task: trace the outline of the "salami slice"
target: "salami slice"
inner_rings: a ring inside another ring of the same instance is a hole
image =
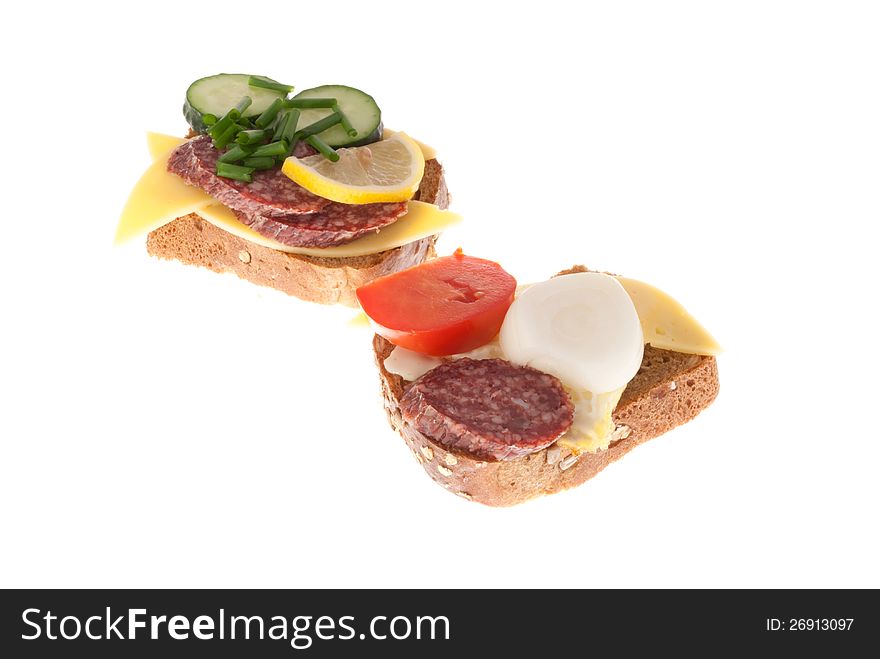
[[[316,196],[291,180],[278,169],[253,172],[251,184],[217,176],[215,170],[219,152],[213,147],[210,136],[198,136],[177,148],[169,158],[168,170],[180,176],[188,183],[198,187],[234,211],[240,221],[259,233],[286,245],[300,247],[327,247],[345,244],[394,222],[407,211],[406,202],[356,205],[342,204]]]
[[[220,154],[213,146],[210,136],[202,135],[183,144],[171,154],[168,164],[168,170],[184,179],[187,183],[199,187],[229,208],[243,213],[271,216],[288,216],[292,214],[315,213],[332,202],[310,192],[294,182],[281,172],[280,168],[255,171],[252,176],[252,184],[216,176],[216,164]]]
[[[573,420],[573,407],[559,380],[551,375],[499,359],[476,360],[464,358],[439,365],[410,385],[400,402],[402,418],[417,430],[431,439],[449,448],[460,450],[484,459],[506,460],[515,459],[547,447],[568,430]]]
[[[349,205],[332,202],[316,213],[275,217],[235,212],[240,221],[259,233],[286,245],[302,247],[326,247],[345,244],[390,224],[406,212],[407,206],[406,202],[356,205]]]

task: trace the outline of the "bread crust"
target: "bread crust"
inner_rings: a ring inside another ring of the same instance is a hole
[[[715,399],[719,391],[717,363],[714,357],[678,353],[646,346],[641,369],[626,388],[613,415],[616,439],[607,450],[575,456],[555,444],[547,448],[518,459],[506,461],[490,461],[449,449],[425,436],[402,419],[400,401],[407,383],[399,376],[388,372],[383,363],[395,346],[377,334],[373,340],[373,350],[380,377],[385,408],[390,424],[405,440],[415,458],[434,481],[457,496],[491,506],[510,506],[544,494],[551,494],[580,485],[639,445],[693,419]],[[580,266],[565,272],[584,271]]]
[[[261,286],[267,286],[308,301],[325,304],[340,304],[357,307],[355,289],[374,279],[418,264],[434,256],[437,234],[391,250],[359,257],[337,258],[317,257],[292,254],[261,246],[233,235],[204,220],[196,214],[188,214],[148,234],[146,245],[148,254],[159,258],[178,260],[189,265],[201,266],[217,272],[232,272],[241,278]],[[426,160],[425,173],[415,198],[445,209],[450,202],[442,166],[436,159]]]

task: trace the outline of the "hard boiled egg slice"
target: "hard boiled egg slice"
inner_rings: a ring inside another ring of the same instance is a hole
[[[623,287],[614,277],[599,273],[577,273],[557,277],[535,284],[523,291],[515,300],[508,311],[500,332],[500,341],[503,352],[511,362],[533,367],[556,376],[570,389],[600,394],[615,391],[625,386],[637,372],[642,361],[644,345],[640,321],[632,301]]]

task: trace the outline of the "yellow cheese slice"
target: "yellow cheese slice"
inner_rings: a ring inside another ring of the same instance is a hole
[[[359,312],[348,321],[347,325],[351,327],[363,327],[367,328],[371,326],[369,318],[363,311]]]
[[[135,237],[143,235],[161,227],[179,217],[191,213],[217,201],[200,189],[186,184],[182,179],[170,173],[166,169],[168,150],[148,168],[134,187],[122,212],[114,240],[114,244],[120,245]]]
[[[639,317],[646,342],[654,347],[682,353],[705,355],[718,355],[722,351],[721,347],[708,331],[673,298],[664,292],[644,282],[623,277],[617,277],[632,300]]]
[[[195,211],[205,220],[225,231],[250,242],[283,252],[303,255],[336,258],[354,257],[377,253],[398,247],[443,231],[461,221],[461,215],[442,210],[431,204],[410,200],[406,214],[392,224],[376,232],[344,245],[322,248],[304,248],[287,246],[259,234],[240,222],[229,208],[216,202]]]
[[[167,155],[175,148],[187,140],[184,138],[153,132],[147,132],[147,145],[151,158],[155,161],[161,158],[167,160]]]

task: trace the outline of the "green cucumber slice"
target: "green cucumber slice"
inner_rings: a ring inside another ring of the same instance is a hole
[[[223,73],[199,79],[191,84],[186,93],[186,100],[183,110],[185,118],[194,131],[202,134],[207,130],[202,118],[203,114],[212,114],[219,118],[223,116],[245,96],[251,97],[252,103],[244,114],[245,118],[259,116],[276,98],[287,98],[284,92],[248,86],[249,74],[227,74]]]
[[[359,146],[382,140],[381,111],[373,98],[364,92],[354,88],[342,85],[325,85],[300,92],[293,98],[335,98],[339,107],[357,131],[357,136],[351,137],[340,125],[336,125],[318,134],[318,137],[333,148]],[[324,108],[301,109],[297,128],[301,129],[331,114],[333,110]]]

